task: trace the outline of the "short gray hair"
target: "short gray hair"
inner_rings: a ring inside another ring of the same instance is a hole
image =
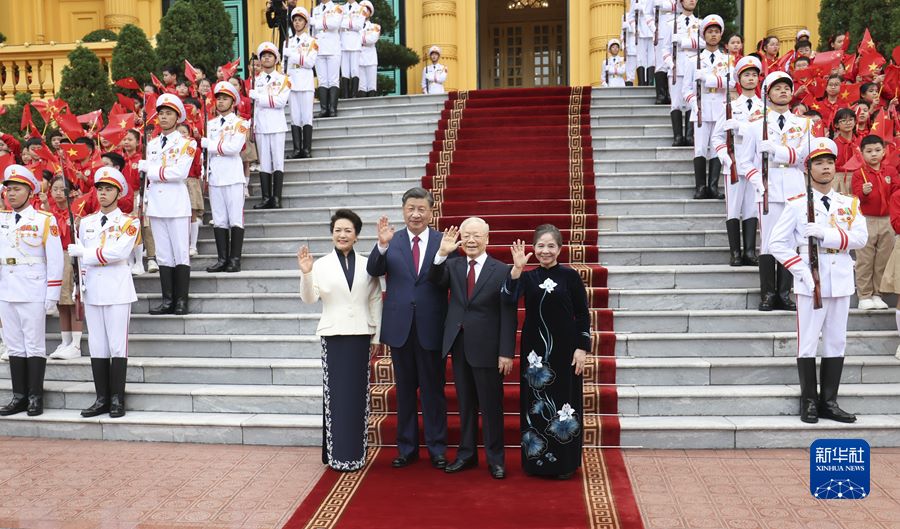
[[[554,224],[541,224],[535,230],[533,240],[533,244],[536,244],[543,235],[550,234],[554,239],[558,246],[563,246],[563,239],[560,231]]]
[[[427,190],[421,187],[415,187],[409,189],[403,194],[402,199],[402,205],[405,206],[406,202],[410,199],[427,199],[430,208],[434,206],[434,199],[432,194]]]
[[[461,223],[459,227],[459,231],[462,232],[467,224],[479,224],[483,226],[485,230],[485,232],[489,232],[489,226],[487,222],[482,219],[478,217],[468,217]]]

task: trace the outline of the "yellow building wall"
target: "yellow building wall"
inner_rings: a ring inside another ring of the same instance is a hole
[[[162,9],[162,0],[0,0],[0,30],[7,38],[7,44],[40,44],[53,42],[62,43],[74,42],[93,30],[107,28],[117,31],[126,23],[138,24],[151,38],[159,31],[160,14]]]

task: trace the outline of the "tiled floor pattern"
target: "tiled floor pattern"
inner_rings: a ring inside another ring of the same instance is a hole
[[[280,529],[322,474],[321,449],[241,446],[62,440],[0,437],[0,528],[56,529]]]
[[[625,461],[630,474],[634,492],[647,529],[900,529],[900,448],[873,449],[871,478],[872,494],[864,500],[815,500],[809,494],[809,450],[629,450],[625,452]]]

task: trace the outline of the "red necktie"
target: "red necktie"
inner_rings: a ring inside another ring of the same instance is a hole
[[[475,270],[476,260],[469,260],[469,268],[467,278],[467,297],[471,298],[474,290],[476,279],[475,274]]]
[[[419,236],[414,236],[412,240],[413,245],[412,248],[412,255],[414,262],[414,268],[416,276],[420,275],[419,274],[420,252],[419,245],[420,240]]]

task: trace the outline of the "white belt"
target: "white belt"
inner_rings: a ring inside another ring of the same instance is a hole
[[[819,246],[819,253],[833,254],[848,253],[838,249],[830,249]],[[809,245],[801,245],[798,252],[807,257],[809,253]]]
[[[39,257],[25,256],[23,257],[4,257],[0,258],[0,265],[8,265],[6,266],[21,265],[42,264],[46,263],[46,257]]]

